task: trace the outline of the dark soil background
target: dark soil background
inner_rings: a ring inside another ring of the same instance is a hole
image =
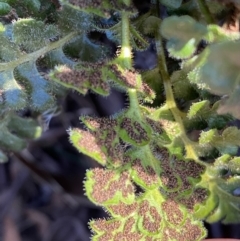
[[[101,117],[113,115],[123,109],[126,104],[126,98],[124,94],[112,89],[111,95],[105,98],[89,93],[85,97],[75,92],[69,92],[67,97],[58,101],[61,108],[60,114],[52,118],[49,124],[48,128],[38,140],[30,142],[28,148],[19,153],[10,154],[9,162],[0,165],[0,241],[86,241],[90,240],[91,234],[88,228],[88,223],[89,219],[107,217],[106,213],[100,208],[95,206],[85,197],[83,189],[83,182],[86,169],[98,166],[98,164],[89,158],[77,152],[73,146],[69,143],[67,131],[69,128],[78,127],[83,128],[78,117],[82,115],[89,115]],[[217,223],[211,225],[205,224],[209,231],[209,238],[227,237],[230,238],[240,238],[240,225],[224,225]],[[156,63],[156,57],[153,44],[147,51],[134,53],[135,67],[139,69],[150,69],[154,67]],[[143,1],[138,7],[144,12],[148,7],[148,1]],[[162,9],[163,15],[166,11]]]

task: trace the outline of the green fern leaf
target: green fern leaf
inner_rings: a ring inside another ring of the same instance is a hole
[[[189,110],[188,113],[188,118],[191,119],[196,117],[197,116],[205,117],[208,113],[209,114],[211,109],[209,105],[210,105],[210,102],[206,100],[199,102],[192,104],[192,105]]]
[[[235,127],[227,127],[221,134],[221,135],[218,133],[216,129],[211,129],[210,131],[202,132],[199,139],[200,149],[202,144],[203,147],[207,146],[209,148],[207,149],[215,148],[222,154],[227,154],[236,155],[238,148],[239,145],[240,147],[240,130],[239,130]]]
[[[206,124],[207,124],[209,128],[216,128],[220,130],[226,126],[228,122],[232,120],[232,116],[224,114],[220,115],[218,114],[218,110],[220,102],[215,102],[213,106],[209,106],[211,105],[209,101],[205,100],[204,101],[196,102],[191,105],[189,109],[187,114],[187,118],[184,118],[184,122],[186,126],[186,128],[190,128],[189,129],[198,127],[198,128],[202,129],[206,128]]]
[[[62,32],[66,34],[71,32],[75,32],[78,31],[79,33],[88,31],[92,30],[92,18],[94,17],[84,12],[80,11],[77,10],[70,5],[63,5],[61,10],[58,15],[58,27]]]
[[[97,204],[104,205],[102,204],[109,205],[114,205],[123,202],[127,204],[132,204],[135,198],[134,187],[129,177],[129,174],[126,172],[119,174],[115,173],[114,171],[101,169],[100,168],[96,168],[92,170],[90,170],[86,173],[87,178],[84,184],[86,189],[86,193],[89,199],[93,202]]]
[[[149,45],[148,41],[144,38],[140,32],[134,25],[130,25],[130,30],[129,28],[130,34],[130,43],[133,49],[143,51],[141,50],[145,50]],[[101,32],[105,32],[108,38],[112,41],[119,45],[121,43],[122,35],[123,34],[121,28],[121,19],[119,22],[112,26],[107,28],[101,28],[96,26],[95,28],[96,30]]]
[[[177,58],[187,58],[191,56],[195,52],[196,48],[200,41],[207,32],[207,28],[203,25],[197,22],[192,18],[188,16],[182,16],[180,17],[172,16],[163,20],[161,27],[161,32],[163,36],[168,40],[167,44],[167,48],[171,56]]]
[[[72,129],[74,130],[70,130],[70,140],[73,145],[81,152],[89,156],[99,162],[100,164],[105,165],[106,163],[106,158],[107,158],[103,151],[101,150],[101,146],[99,146],[97,138],[92,134],[88,132],[79,130],[77,129]]]
[[[184,70],[179,70],[181,71],[175,71],[171,76],[171,81],[173,84],[173,89],[175,96],[175,98],[182,99],[186,100],[184,101],[191,100],[192,100],[198,97],[198,94],[196,90],[193,85],[192,85],[188,79],[187,74]]]
[[[5,15],[9,13],[11,9],[11,6],[7,3],[1,1],[0,4],[0,16],[1,16]]]
[[[12,7],[13,7],[20,16],[23,17],[23,13],[27,14],[31,13],[30,14],[38,13],[40,10],[41,5],[41,1],[37,0],[5,0],[4,2],[8,3]]]
[[[226,41],[225,42],[212,45],[209,48],[209,54],[204,64],[199,71],[199,80],[210,88],[213,93],[220,95],[229,94],[233,92],[239,81],[238,79],[239,71],[239,67],[238,58],[240,42],[238,41],[234,42]]]
[[[200,185],[205,187],[209,189],[211,193],[206,201],[205,205],[199,204],[196,210],[195,215],[197,218],[206,219],[206,221],[211,223],[221,219],[223,223],[236,223],[240,216],[239,201],[239,191],[240,179],[238,175],[232,175],[230,167],[234,163],[231,163],[231,159],[226,155],[217,159],[213,166],[209,168],[208,172],[203,176]]]
[[[152,34],[152,35],[156,33],[159,29],[160,28],[161,20],[158,18],[154,16],[150,16],[146,18],[141,25],[142,32],[145,34]]]
[[[182,0],[160,0],[160,3],[166,6],[167,7],[175,9],[180,7],[182,3]]]
[[[195,240],[199,241],[206,235],[206,231],[202,227],[201,222],[193,220],[183,206],[178,204],[172,200],[167,202],[160,193],[158,188],[146,191],[141,195],[137,197],[134,194],[134,189],[130,177],[126,171],[120,174],[107,170],[101,169],[96,169],[87,172],[87,179],[85,183],[86,193],[90,200],[105,207],[112,217],[110,220],[93,220],[89,223],[94,233],[93,240],[111,240],[115,239],[120,240],[143,240],[167,240],[167,241],[183,239],[184,240]],[[138,172],[143,179],[148,182],[151,181],[144,178],[144,171],[137,168]]]
[[[29,139],[33,139],[39,137],[41,133],[41,129],[37,122],[36,121],[29,118],[24,118],[20,117],[15,114],[11,113],[2,113],[0,119],[0,160],[1,162],[6,161],[7,158],[5,153],[3,152],[16,151],[14,152],[20,151],[24,148],[26,147],[28,138]]]
[[[26,8],[31,11],[31,12],[36,13],[39,11],[40,11],[41,3],[39,0],[26,0],[22,1],[22,3],[24,6]],[[11,1],[12,0],[8,1],[11,2]]]
[[[56,69],[49,74],[50,78],[60,84],[65,86],[65,87],[74,89],[83,94],[86,94],[89,89],[90,89],[99,94],[105,96],[109,95],[110,88],[108,83],[104,81],[103,77],[102,79],[103,74],[101,70],[101,64],[98,65],[99,70],[98,71],[92,67],[95,65],[87,64],[85,66],[83,65],[76,66],[73,70],[65,66],[61,66],[56,68]]]
[[[236,87],[233,92],[229,97],[223,98],[220,104],[218,111],[219,114],[225,114],[229,113],[230,114],[236,118],[240,119],[240,114],[239,109],[240,111],[239,104],[240,98],[239,94],[240,92],[240,88],[238,87]]]
[[[81,61],[92,62],[94,63],[102,59],[104,59],[108,58],[109,53],[109,49],[106,47],[102,45],[95,43],[90,40],[86,34],[79,34],[76,38],[71,41],[64,46],[64,53],[74,58],[81,59]]]
[[[53,25],[47,25],[40,21],[37,21],[33,19],[22,19],[13,24],[13,37],[15,41],[15,43],[21,46],[24,51],[28,52],[32,52],[37,50],[43,47],[51,40],[48,39],[54,38],[59,35],[59,30]]]
[[[233,41],[224,41],[224,42],[211,45],[197,58],[199,58],[198,63],[188,76],[191,81],[207,89],[212,93],[219,95],[228,95],[228,98],[221,101],[221,105],[218,112],[220,114],[224,114],[229,113],[238,118],[240,118],[238,105],[239,99],[239,60],[238,62],[239,47],[240,41],[231,42]]]

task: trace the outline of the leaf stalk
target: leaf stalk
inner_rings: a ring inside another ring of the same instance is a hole
[[[131,69],[132,67],[132,51],[130,43],[130,25],[129,14],[128,12],[123,10],[121,13],[121,28],[122,34],[121,45],[121,49],[119,57],[120,61],[121,60],[123,67],[125,67],[127,69]]]
[[[169,74],[167,67],[165,54],[164,51],[162,38],[160,32],[160,30],[158,30],[155,37],[156,49],[157,50],[158,64],[159,70],[162,77],[165,91],[166,95],[166,103],[168,107],[172,113],[176,122],[178,123],[181,131],[181,138],[185,146],[186,152],[186,158],[192,159],[196,161],[199,161],[198,156],[194,148],[195,143],[193,142],[187,137],[184,125],[181,116],[181,112],[178,108],[176,104],[173,92]]]

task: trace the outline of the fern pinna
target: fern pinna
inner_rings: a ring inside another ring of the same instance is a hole
[[[90,27],[90,17],[67,6],[63,6],[60,11],[55,4],[50,1],[41,1],[37,0],[23,1],[9,1],[0,1],[0,65],[1,111],[0,116],[1,122],[0,133],[0,158],[2,162],[7,160],[6,153],[22,150],[27,144],[26,140],[38,137],[41,133],[41,127],[36,120],[28,118],[24,118],[24,110],[28,109],[37,116],[56,105],[55,98],[65,92],[64,88],[50,80],[47,74],[52,67],[59,65],[74,66],[76,63],[75,59],[80,58],[87,61],[89,57],[93,60],[105,54],[102,46],[99,46],[91,42],[86,34]],[[80,50],[76,54],[76,49]]]
[[[109,215],[109,219],[91,220],[89,224],[93,232],[92,240],[148,240],[200,241],[207,235],[201,220],[212,222],[221,220],[225,223],[237,222],[240,216],[239,207],[239,159],[236,155],[240,144],[239,129],[228,124],[235,118],[239,118],[239,45],[239,33],[228,28],[224,28],[217,25],[223,16],[227,16],[229,4],[238,12],[239,7],[237,1],[230,1],[186,0],[157,0],[151,1],[147,13],[140,13],[134,1],[129,0],[103,1],[94,0],[90,1],[72,0],[51,1],[43,0],[22,1],[22,6],[16,1],[0,1],[0,14],[2,15],[0,55],[0,81],[2,93],[2,116],[1,134],[13,139],[5,144],[2,137],[0,144],[3,151],[16,151],[12,144],[39,135],[40,129],[34,121],[24,129],[15,124],[26,120],[20,116],[20,109],[29,108],[40,113],[54,104],[54,97],[63,90],[71,89],[85,95],[89,91],[104,96],[108,96],[112,88],[117,88],[128,96],[129,107],[106,119],[87,116],[80,117],[87,129],[69,129],[70,140],[78,150],[99,162],[104,167],[87,170],[85,185],[86,194],[91,201],[103,207]],[[133,67],[133,51],[144,51],[154,41],[158,61],[154,69],[141,72]],[[115,57],[111,59],[107,47],[91,41],[88,34],[92,31],[102,33],[119,47]],[[223,17],[227,25],[231,25],[227,17]],[[24,145],[19,144],[17,149],[21,149]]]

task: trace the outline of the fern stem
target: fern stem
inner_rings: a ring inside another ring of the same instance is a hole
[[[125,11],[122,11],[121,14],[121,28],[122,34],[121,45],[121,49],[119,57],[124,68],[129,69],[132,67],[132,55],[130,41],[130,26],[129,17],[129,13]]]
[[[139,104],[137,96],[137,92],[136,89],[133,89],[129,88],[128,91],[129,100],[130,104],[131,107],[140,112]]]
[[[205,20],[206,20],[207,24],[213,24],[215,22],[213,17],[205,1],[206,0],[197,0],[197,3],[201,12],[204,16]]]
[[[51,43],[50,43],[46,46],[34,52],[27,54],[22,55],[22,56],[15,60],[5,63],[1,63],[0,66],[0,71],[4,71],[11,70],[24,63],[29,61],[36,60],[50,51],[60,47],[64,45],[64,44],[68,42],[72,39],[77,36],[78,33],[77,32],[73,32],[67,35],[63,38],[55,42]]]
[[[162,37],[161,36],[160,31],[157,31],[156,35],[155,36],[156,47],[158,59],[158,64],[159,70],[163,80],[165,92],[166,94],[166,103],[168,107],[171,111],[173,115],[176,122],[178,123],[181,130],[181,138],[184,143],[186,151],[186,157],[189,158],[196,160],[194,161],[199,161],[196,153],[194,149],[194,145],[195,143],[193,142],[187,137],[184,125],[181,116],[181,112],[178,108],[176,104],[169,75],[166,62],[166,58],[164,52]]]

